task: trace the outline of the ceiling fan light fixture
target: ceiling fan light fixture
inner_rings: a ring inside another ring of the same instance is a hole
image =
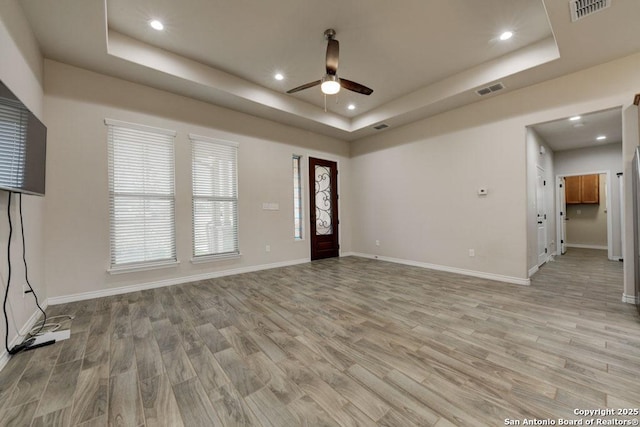
[[[338,77],[334,75],[327,74],[322,80],[321,86],[321,90],[324,94],[328,95],[332,95],[337,94],[340,90],[340,83]]]

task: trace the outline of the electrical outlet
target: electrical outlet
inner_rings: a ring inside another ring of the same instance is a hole
[[[473,249],[469,249],[468,251],[469,257],[475,257],[475,250]]]
[[[271,249],[270,245],[266,245],[265,250],[266,252],[270,252],[271,250]]]
[[[375,243],[376,246],[380,246],[380,241],[378,240],[376,240]]]

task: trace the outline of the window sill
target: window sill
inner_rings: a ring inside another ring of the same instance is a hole
[[[151,263],[143,263],[139,264],[122,266],[118,266],[112,267],[107,270],[108,273],[113,275],[118,274],[146,271],[165,268],[175,267],[179,265],[179,261],[175,260],[169,260],[171,261],[166,261]]]
[[[191,264],[198,264],[210,262],[229,260],[234,259],[238,259],[241,257],[241,253],[231,253],[233,254],[210,255],[195,257],[191,259]]]

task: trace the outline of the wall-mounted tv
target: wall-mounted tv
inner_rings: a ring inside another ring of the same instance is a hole
[[[0,81],[0,189],[16,192],[44,196],[45,192],[46,135],[47,130],[43,123]]]

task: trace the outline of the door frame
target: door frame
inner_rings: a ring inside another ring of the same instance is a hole
[[[307,175],[308,179],[309,209],[308,207],[309,231],[309,237],[310,259],[313,260],[331,257],[339,257],[341,252],[341,245],[339,228],[340,224],[340,209],[339,196],[340,192],[339,177],[339,160],[325,159],[309,155],[307,163],[308,171]],[[333,201],[334,205],[332,211],[333,216],[332,221],[335,248],[335,252],[328,256],[318,256],[316,246],[316,228],[315,217],[316,213],[315,206],[315,169],[311,163],[320,164],[324,163],[330,167],[335,166],[335,171],[332,172],[331,181],[332,179],[332,188],[335,194]]]
[[[540,254],[539,250],[540,246],[540,241],[538,237],[537,241],[538,243],[536,252],[538,260],[537,264],[538,268],[550,260],[551,254],[549,250],[548,227],[547,217],[548,217],[545,200],[547,198],[546,173],[545,169],[541,165],[536,165],[536,229],[540,231],[538,226],[540,220],[537,216],[540,211],[539,201],[541,201],[542,205],[543,216],[542,221],[544,232],[545,255],[544,260],[540,263]],[[543,185],[542,194],[538,195],[539,187],[539,177],[541,176],[544,183]]]
[[[556,255],[563,255],[566,251],[566,242],[564,241],[566,238],[566,224],[565,220],[566,214],[566,181],[564,176],[557,176],[556,181],[557,209],[557,234]]]
[[[586,171],[578,173],[558,174],[556,176],[556,183],[558,184],[563,178],[571,176],[577,176],[597,174],[606,174],[606,204],[605,208],[607,212],[607,252],[609,260],[614,260],[613,255],[613,222],[611,205],[612,193],[612,189],[611,174],[609,170],[598,170],[594,171]],[[562,226],[561,222],[564,218],[561,217],[561,211],[559,207],[563,205],[560,199],[560,192],[556,191],[558,208],[556,213],[556,234],[558,243],[562,242]],[[556,247],[561,246],[557,244]]]

